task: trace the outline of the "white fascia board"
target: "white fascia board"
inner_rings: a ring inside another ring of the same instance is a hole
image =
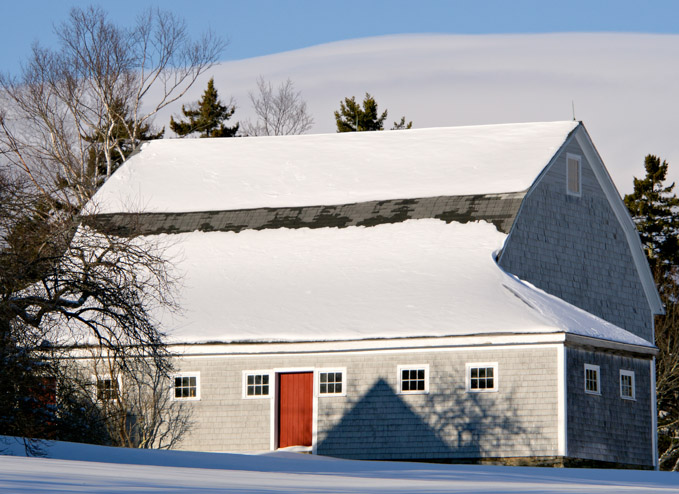
[[[632,254],[635,266],[637,270],[652,313],[659,315],[665,313],[663,305],[660,298],[635,225],[617,189],[608,172],[585,127],[581,124],[577,128],[574,135],[593,171],[609,202],[624,233]]]
[[[588,346],[609,350],[620,351],[645,355],[653,357],[659,353],[658,347],[652,346],[643,346],[600,339],[568,333],[565,338],[566,342],[577,345]]]
[[[511,334],[417,338],[409,338],[387,339],[285,343],[195,344],[170,345],[169,349],[171,353],[181,358],[226,357],[242,357],[247,356],[260,357],[264,355],[285,355],[380,352],[385,353],[419,353],[431,351],[442,351],[487,350],[537,347],[568,343],[652,356],[657,354],[657,348],[615,342],[560,332],[532,334]]]
[[[407,338],[336,341],[302,342],[239,343],[187,344],[169,345],[170,352],[180,357],[199,356],[244,356],[249,355],[258,356],[265,355],[346,353],[367,352],[419,352],[440,349],[454,349],[483,348],[494,349],[498,347],[536,345],[562,343],[566,340],[564,333],[553,333],[491,335]]]

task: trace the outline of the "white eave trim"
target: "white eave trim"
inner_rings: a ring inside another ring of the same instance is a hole
[[[621,351],[652,356],[656,356],[659,352],[658,348],[654,346],[644,346],[599,339],[586,336],[567,333],[565,340],[566,342],[578,345],[589,346],[608,350]]]
[[[310,354],[380,352],[419,352],[436,350],[477,349],[495,349],[499,347],[522,347],[570,343],[606,349],[648,355],[657,355],[657,347],[635,345],[604,340],[561,332],[547,333],[477,335],[437,337],[382,339],[338,341],[298,342],[283,343],[279,342],[261,343],[212,343],[180,344],[170,345],[169,351],[180,357],[242,356],[250,355],[257,356],[263,355]]]
[[[647,299],[653,314],[665,314],[664,308],[660,298],[634,223],[616,187],[604,165],[602,160],[584,126],[580,124],[576,129],[574,137],[580,146],[607,198],[622,228],[631,251],[634,263],[639,275]]]

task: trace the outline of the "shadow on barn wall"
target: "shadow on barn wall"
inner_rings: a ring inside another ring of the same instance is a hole
[[[521,423],[509,391],[502,393],[467,393],[463,387],[453,386],[445,393],[435,393],[415,395],[399,395],[385,379],[379,379],[365,394],[354,402],[347,413],[338,418],[332,406],[322,407],[319,412],[319,424],[327,423],[327,433],[319,426],[317,453],[323,455],[356,459],[377,459],[392,460],[415,459],[420,460],[471,459],[483,457],[518,456],[514,451],[522,450],[530,452],[538,430]]]

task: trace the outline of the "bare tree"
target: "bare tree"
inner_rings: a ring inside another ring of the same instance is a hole
[[[146,139],[160,135],[152,129],[153,116],[184,95],[198,77],[215,62],[225,43],[209,34],[197,41],[189,39],[184,22],[167,12],[147,10],[130,30],[111,23],[103,9],[73,9],[67,21],[55,28],[60,44],[55,50],[36,45],[20,76],[0,75],[0,353],[13,361],[11,366],[0,365],[1,400],[0,432],[36,438],[45,434],[35,427],[42,411],[50,409],[40,403],[39,385],[45,377],[56,377],[64,370],[56,363],[57,349],[85,345],[116,361],[116,371],[127,375],[163,376],[166,381],[172,370],[171,357],[154,314],[156,309],[175,310],[172,268],[165,258],[163,245],[144,237],[119,237],[79,215],[106,177]],[[72,411],[84,408],[73,402]],[[58,412],[49,419],[60,421]],[[139,444],[149,444],[154,440],[144,439]],[[141,408],[130,407],[134,415]],[[94,214],[91,202],[87,211]]]
[[[55,214],[44,203],[40,191],[0,174],[0,182],[6,185],[0,194],[0,290],[0,355],[4,362],[0,369],[0,389],[4,397],[0,402],[0,433],[32,437],[45,437],[47,432],[39,424],[58,423],[74,415],[41,405],[44,378],[61,379],[66,368],[59,362],[68,362],[72,352],[89,348],[108,363],[111,375],[123,376],[128,389],[118,402],[117,414],[99,403],[95,406],[115,444],[130,446],[171,446],[188,426],[186,410],[171,404],[169,392],[172,358],[154,314],[161,310],[177,310],[174,298],[176,279],[165,254],[165,244],[148,237],[122,237],[109,233],[94,223],[92,218]],[[123,411],[133,424],[115,422]],[[72,373],[72,381],[78,382],[77,373]]]
[[[91,198],[100,183],[101,168],[106,179],[113,172],[116,164],[136,150],[144,133],[149,131],[154,116],[162,109],[181,98],[203,72],[213,65],[225,44],[210,33],[197,41],[190,40],[184,22],[168,12],[149,10],[139,16],[135,25],[129,30],[113,24],[101,8],[90,7],[86,9],[73,9],[68,20],[55,29],[61,46],[57,49],[44,48],[36,44],[20,77],[0,76],[0,86],[4,110],[0,115],[0,151],[11,164],[20,169],[48,196],[79,207]],[[92,160],[103,160],[103,166],[93,166]]]
[[[246,135],[255,136],[261,136],[303,134],[311,128],[314,122],[313,118],[307,111],[306,102],[302,100],[301,91],[295,91],[293,80],[288,79],[279,85],[275,93],[271,82],[265,81],[261,75],[257,82],[258,94],[250,93],[250,99],[257,116],[256,123],[246,122],[243,126],[243,130]]]
[[[166,373],[145,359],[127,357],[122,361],[108,352],[99,352],[95,351],[80,364],[82,389],[96,400],[101,422],[112,445],[124,447],[170,449],[176,446],[191,427],[191,410],[185,402],[173,400],[172,382]],[[92,371],[92,376],[86,376],[87,371]]]
[[[656,362],[656,378],[658,415],[659,465],[662,470],[679,471],[679,283],[679,269],[675,267],[668,273],[661,269],[656,269],[656,282],[665,306],[665,315],[656,317],[655,332],[655,343],[659,350]]]

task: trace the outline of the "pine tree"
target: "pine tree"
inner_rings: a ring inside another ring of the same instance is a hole
[[[655,318],[655,343],[659,350],[659,354],[656,359],[656,385],[658,420],[658,438],[659,464],[661,469],[679,471],[679,245],[676,238],[679,233],[679,200],[673,192],[675,184],[665,185],[669,163],[653,155],[646,155],[645,160],[646,176],[642,179],[634,178],[634,192],[625,196],[624,201],[635,222],[650,265],[653,270],[656,284],[662,301],[665,307],[665,314]]]
[[[404,115],[399,122],[394,122],[393,126],[390,130],[398,130],[411,129],[413,124],[412,121],[411,121],[406,124],[406,120]]]
[[[110,115],[114,116],[115,121],[101,127],[91,134],[84,136],[84,140],[90,144],[87,160],[87,174],[96,188],[100,187],[109,176],[118,169],[125,159],[138,147],[140,142],[159,139],[164,136],[165,127],[160,130],[152,129],[150,121],[141,125],[136,129],[137,139],[130,138],[130,129],[134,129],[134,123],[128,107],[122,99],[116,98],[111,105]],[[67,180],[63,178],[59,181],[63,183]]]
[[[378,115],[378,106],[374,98],[367,92],[361,106],[356,100],[355,97],[347,98],[340,102],[340,110],[334,112],[338,132],[372,131],[383,130],[383,124],[387,116],[388,111],[386,110],[380,115]]]
[[[231,104],[223,105],[219,100],[218,93],[214,86],[214,79],[211,78],[201,99],[198,103],[195,109],[187,109],[182,105],[182,112],[188,121],[175,121],[172,116],[170,122],[170,129],[180,136],[184,136],[199,132],[201,137],[231,137],[235,136],[239,128],[239,123],[232,127],[227,127],[223,124],[232,117],[235,111],[235,105]]]
[[[679,200],[673,192],[675,184],[663,185],[667,175],[668,163],[656,156],[648,154],[645,158],[645,164],[646,176],[642,179],[634,178],[634,192],[625,196],[624,201],[636,224],[643,245],[652,268],[658,265],[674,266],[679,265],[679,243],[677,239],[679,232]]]

